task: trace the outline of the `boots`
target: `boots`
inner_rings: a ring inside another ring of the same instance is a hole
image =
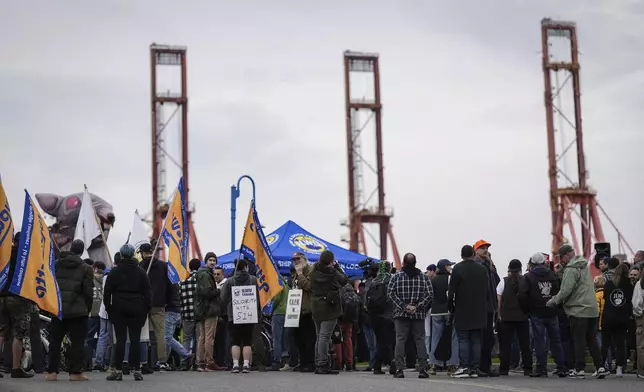
[[[317,366],[316,369],[315,374],[321,374],[338,375],[339,371],[332,369],[328,362],[322,364]]]

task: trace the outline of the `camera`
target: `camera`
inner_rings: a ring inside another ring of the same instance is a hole
[[[369,267],[374,264],[374,260],[372,258],[368,258],[358,263],[358,265],[361,269],[365,270]]]

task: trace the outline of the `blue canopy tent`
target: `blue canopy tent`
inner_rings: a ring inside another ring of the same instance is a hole
[[[290,275],[291,261],[294,252],[301,252],[305,254],[310,262],[318,261],[321,253],[326,250],[332,251],[348,276],[353,279],[362,279],[363,275],[363,269],[357,264],[367,258],[367,256],[351,251],[347,250],[322,239],[309,232],[294,222],[289,220],[276,230],[266,236],[267,241],[275,261],[282,275]],[[239,257],[239,249],[235,251],[218,257],[218,264],[223,267],[227,276],[234,271],[234,260]]]

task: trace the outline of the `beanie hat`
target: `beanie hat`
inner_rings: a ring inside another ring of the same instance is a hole
[[[213,252],[207,252],[205,256],[204,261],[206,262],[212,257],[216,258],[215,259],[215,261],[217,261],[217,257],[215,253]]]
[[[510,261],[508,268],[508,272],[521,272],[522,266],[522,265],[521,261],[517,259],[514,259]]]
[[[319,260],[322,264],[329,265],[335,260],[335,256],[334,256],[333,252],[329,251],[330,250],[325,250],[320,256]]]
[[[535,265],[539,265],[544,263],[545,261],[545,259],[542,253],[541,252],[537,252],[531,257],[530,262]]]
[[[129,244],[124,244],[120,249],[119,251],[120,255],[124,258],[131,258],[135,255],[135,250],[133,246]]]
[[[571,252],[574,252],[574,250],[572,246],[568,244],[564,244],[559,248],[557,253],[558,253],[559,256],[563,256]]]
[[[79,256],[83,254],[85,250],[85,246],[83,241],[79,239],[77,239],[72,242],[70,249],[70,252],[74,255],[79,255]]]

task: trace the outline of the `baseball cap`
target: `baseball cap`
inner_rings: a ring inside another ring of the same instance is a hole
[[[537,252],[530,258],[530,262],[535,265],[543,264],[545,261],[545,259],[543,253],[539,252]]]
[[[294,260],[300,258],[306,258],[306,256],[301,252],[294,252],[292,257],[291,260]]]
[[[437,270],[437,266],[435,264],[431,264],[427,267],[426,271],[431,271],[433,272]]]
[[[437,264],[438,269],[443,269],[447,266],[451,266],[457,264],[446,259],[441,259]]]
[[[481,239],[477,241],[476,241],[474,245],[474,249],[477,250],[480,248],[485,246],[490,247],[491,245],[490,243],[482,239]]]
[[[151,244],[147,243],[142,243],[139,248],[139,252],[150,253],[152,253],[153,250]]]
[[[568,244],[564,244],[559,248],[557,253],[558,253],[559,256],[563,256],[571,252],[574,252],[574,250],[572,246]]]

